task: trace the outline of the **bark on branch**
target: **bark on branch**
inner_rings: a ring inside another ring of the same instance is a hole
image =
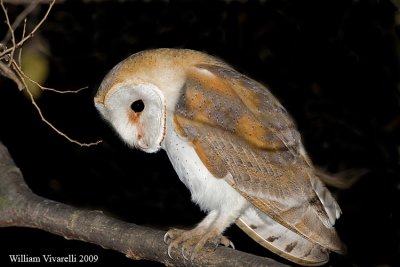
[[[41,197],[33,193],[25,183],[21,172],[12,159],[6,147],[0,141],[0,227],[15,226],[37,228],[71,239],[79,240],[99,245],[105,248],[116,250],[135,260],[144,259],[161,262],[168,266],[263,266],[280,267],[287,266],[270,259],[261,257],[228,248],[220,247],[213,252],[202,255],[191,262],[184,259],[181,255],[176,255],[172,260],[167,254],[167,245],[162,241],[165,232],[121,221],[105,215],[100,211],[83,210]]]

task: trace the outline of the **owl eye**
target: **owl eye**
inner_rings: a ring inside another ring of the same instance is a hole
[[[133,102],[130,107],[131,107],[131,108],[134,112],[138,113],[143,111],[145,106],[143,101],[141,100],[137,100]]]

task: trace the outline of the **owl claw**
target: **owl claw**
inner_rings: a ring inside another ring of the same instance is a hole
[[[169,258],[173,259],[173,257],[171,255],[171,246],[168,246],[167,253],[169,257]]]
[[[168,246],[168,251],[167,249],[168,257],[170,257],[172,259],[174,259],[171,254],[172,248],[173,248],[172,244]]]
[[[179,240],[177,240],[181,234],[182,234],[186,231],[182,230],[176,229],[170,229],[164,236],[164,242],[169,245],[168,246],[167,253],[170,258],[173,259],[172,255],[172,251],[175,249],[178,249],[179,244],[180,244]],[[184,253],[184,248],[182,245],[182,249],[181,253],[183,257],[187,260],[188,260]]]
[[[189,258],[185,255],[185,251],[184,246],[182,246],[181,253],[183,257],[185,260],[189,260]]]
[[[169,235],[168,231],[164,236],[163,239],[164,243],[167,244],[168,244],[168,238],[170,238]]]
[[[220,244],[226,247],[231,247],[234,249],[233,243],[226,237],[219,234],[215,231],[208,231],[209,229],[196,228],[188,231],[176,229],[172,229],[167,232],[164,236],[164,242],[168,244],[168,256],[172,259],[172,251],[181,247],[181,254],[184,259],[193,261],[201,252],[207,244],[211,244],[214,246],[210,249],[209,247],[207,250],[212,251],[217,248],[219,244]]]
[[[226,247],[232,247],[230,248],[235,249],[235,247],[232,241],[230,241],[227,237],[223,236],[221,236],[221,239],[219,243]]]
[[[168,246],[167,253],[170,258],[173,259],[172,255],[171,254],[172,250],[175,246],[173,242],[172,242],[168,240],[172,239],[169,233],[169,230],[164,236],[164,243],[169,244]]]

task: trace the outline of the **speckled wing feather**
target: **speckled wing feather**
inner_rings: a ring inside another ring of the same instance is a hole
[[[214,176],[224,179],[253,204],[260,216],[244,214],[236,223],[251,237],[261,244],[282,256],[302,264],[317,265],[326,262],[328,258],[327,249],[341,253],[343,248],[334,228],[333,224],[340,214],[340,208],[329,192],[314,174],[314,169],[302,148],[300,136],[287,112],[266,88],[227,66],[205,65],[198,65],[193,67],[188,77],[181,96],[176,106],[174,119],[178,133],[192,143],[200,159]],[[274,221],[279,223],[281,227],[273,225]]]

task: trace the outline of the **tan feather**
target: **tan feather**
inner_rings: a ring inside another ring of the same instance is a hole
[[[276,246],[266,238],[260,239],[266,233],[251,228],[252,219],[242,217],[237,224],[255,240],[270,249],[287,258],[302,264],[315,265],[322,264],[327,261],[326,249],[342,253],[343,247],[333,227],[334,221],[340,216],[340,208],[327,190],[314,174],[314,169],[302,148],[300,136],[286,111],[265,87],[228,67],[202,64],[195,66],[188,76],[184,89],[176,107],[174,120],[179,134],[192,142],[197,153],[204,164],[216,177],[231,177],[227,181],[260,211],[269,216],[289,231],[285,239],[302,244],[305,249],[296,253],[286,250],[283,246],[289,245],[288,240]],[[311,251],[309,255],[305,252],[308,248]],[[263,229],[269,229],[266,222]]]
[[[253,239],[263,246],[275,253],[285,258],[302,265],[311,266],[315,266],[325,264],[329,259],[329,251],[319,245],[308,240],[278,223],[276,223],[273,219],[266,215],[258,212],[254,209],[249,209],[237,220],[236,225],[240,228]]]

